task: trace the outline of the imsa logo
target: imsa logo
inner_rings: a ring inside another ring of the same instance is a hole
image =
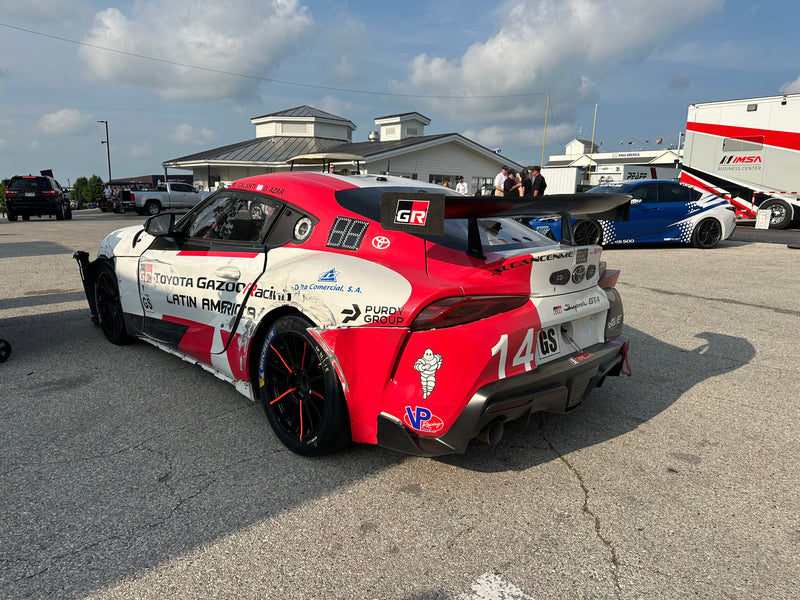
[[[423,226],[426,224],[428,212],[429,201],[398,200],[394,220],[394,224]]]

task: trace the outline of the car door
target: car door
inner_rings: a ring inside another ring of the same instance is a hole
[[[625,192],[632,196],[630,215],[628,222],[620,221],[614,222],[617,241],[626,241],[630,243],[645,241],[649,241],[652,236],[657,234],[664,226],[664,217],[659,206],[658,197],[659,190],[657,182],[649,182],[636,185]]]
[[[665,221],[663,231],[664,240],[679,241],[686,239],[687,234],[684,230],[687,226],[684,222],[690,214],[696,198],[692,193],[691,189],[677,182],[659,182],[659,205]]]
[[[182,183],[171,183],[169,187],[170,191],[170,204],[172,209],[184,209],[193,207],[197,203],[196,201],[200,196],[196,195],[193,187]]]
[[[279,200],[245,191],[226,189],[216,194],[190,214],[175,227],[183,234],[171,237],[158,237],[140,259],[139,270],[140,292],[145,310],[144,334],[153,339],[225,372],[229,372],[229,362],[223,354],[235,341],[232,334],[248,305],[250,295],[265,270],[266,253],[263,241],[280,207]]]

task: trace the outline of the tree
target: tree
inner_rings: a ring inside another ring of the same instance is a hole
[[[96,203],[102,195],[103,191],[103,181],[98,175],[93,175],[88,179],[83,176],[76,179],[73,186],[72,199],[76,201],[79,208],[85,208],[87,204]]]

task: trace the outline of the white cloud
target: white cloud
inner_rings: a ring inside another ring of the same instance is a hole
[[[588,74],[594,79],[623,63],[643,61],[657,49],[670,43],[677,31],[723,6],[723,0],[697,0],[676,10],[674,4],[637,2],[634,10],[629,3],[612,0],[512,0],[503,5],[498,12],[504,16],[500,30],[488,41],[472,44],[458,60],[420,54],[410,62],[408,78],[403,82],[391,82],[395,92],[447,96],[473,96],[469,99],[439,98],[422,101],[429,109],[455,111],[478,124],[543,116],[546,103],[541,98],[548,92],[559,101],[560,118],[567,119],[594,94],[594,85]],[[478,96],[507,96],[503,98],[478,98]]]
[[[348,114],[353,110],[353,104],[349,101],[343,101],[338,98],[326,94],[316,106],[321,110],[344,118],[348,118]]]
[[[46,114],[41,117],[38,122],[39,129],[45,134],[60,135],[72,134],[86,131],[92,122],[92,117],[77,110],[65,108],[52,113]]]
[[[780,91],[784,93],[800,93],[800,75],[798,78],[791,82],[786,83],[785,85],[780,88]]]
[[[363,69],[362,64],[364,59],[369,53],[369,45],[367,41],[367,28],[363,21],[348,16],[342,23],[335,25],[331,34],[331,56],[336,57],[336,61],[328,72],[328,79],[339,84],[350,81],[358,80],[362,78]]]
[[[162,97],[171,99],[200,98],[231,98],[246,99],[255,96],[260,79],[226,75],[219,72],[237,73],[265,78],[292,53],[308,41],[313,22],[306,8],[299,5],[297,0],[231,0],[225,3],[178,0],[167,3],[145,0],[130,4],[129,15],[116,8],[108,8],[96,14],[93,25],[82,41],[87,44],[118,50],[113,52],[82,46],[79,52],[92,77],[101,81],[123,82],[149,88]],[[178,65],[191,65],[219,71],[200,70]],[[148,60],[137,56],[157,58],[167,62]]]
[[[25,21],[38,24],[47,23],[62,23],[66,20],[85,18],[91,4],[84,0],[37,0],[33,2],[22,2],[18,0],[0,0],[0,12],[6,20],[14,19],[20,21]]]
[[[145,141],[126,147],[126,152],[129,158],[133,160],[136,160],[144,158],[148,158],[152,156],[152,149],[150,143]]]
[[[215,137],[213,132],[206,128],[196,129],[188,124],[181,124],[175,128],[169,137],[173,141],[182,144],[189,144],[201,146],[209,144]]]

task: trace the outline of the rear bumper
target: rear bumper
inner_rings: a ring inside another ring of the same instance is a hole
[[[396,417],[383,413],[378,416],[377,441],[378,445],[417,456],[436,456],[464,452],[469,442],[488,425],[496,421],[503,423],[528,417],[533,413],[543,411],[558,413],[569,411],[578,406],[594,388],[601,385],[607,376],[619,376],[627,355],[629,342],[625,337],[619,336],[613,340],[586,348],[579,361],[576,354],[541,366],[530,372],[490,383],[477,390],[456,421],[444,435],[437,437],[423,436],[408,428]]]
[[[25,215],[31,216],[48,215],[53,215],[57,214],[59,201],[47,199],[16,199],[10,200],[6,199],[6,210],[13,214],[22,216]]]

